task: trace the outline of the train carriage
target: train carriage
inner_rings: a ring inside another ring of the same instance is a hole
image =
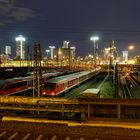
[[[72,74],[71,74],[64,76],[54,78],[49,80],[45,83],[44,88],[42,92],[42,95],[45,96],[55,96],[64,92],[66,92],[70,89],[76,86],[89,79],[95,75],[96,71],[92,70],[93,71],[85,71]]]
[[[28,76],[26,77],[14,78],[5,80],[2,82],[0,82],[0,95],[10,95],[22,92],[25,92],[33,89],[33,76]],[[42,77],[42,85],[44,85],[50,77],[54,77],[58,75],[58,73],[45,73],[47,74],[43,74]]]

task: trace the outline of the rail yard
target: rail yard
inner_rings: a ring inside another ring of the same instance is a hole
[[[98,69],[97,71],[87,71],[86,74],[92,73],[92,76],[89,78],[83,74],[85,72],[77,72],[66,74],[61,73],[57,75],[50,73],[43,76],[43,84],[42,88],[45,87],[45,83],[48,81],[59,81],[60,78],[64,80],[70,77],[69,84],[64,84],[61,79],[61,85],[67,85],[64,91],[60,94],[48,96],[44,96],[44,94],[40,97],[33,97],[33,87],[28,90],[22,90],[24,89],[28,89],[28,85],[24,85],[25,81],[30,81],[30,87],[32,84],[31,76],[24,78],[14,78],[14,82],[9,86],[11,84],[7,84],[7,86],[2,85],[7,82],[2,81],[1,88],[1,93],[8,87],[16,88],[16,86],[11,85],[24,82],[24,84],[20,84],[22,91],[20,91],[20,87],[17,87],[19,91],[13,94],[6,94],[9,96],[0,96],[1,127],[0,132],[0,139],[12,139],[16,140],[20,139],[27,140],[25,139],[47,140],[58,140],[56,139],[72,140],[76,139],[83,140],[97,139],[98,140],[102,139],[109,140],[114,139],[131,140],[134,138],[139,140],[139,131],[140,127],[139,122],[140,117],[139,90],[140,86],[138,77],[136,73],[130,73],[119,72],[118,81],[117,88],[118,86],[118,95],[116,100],[115,98],[114,73]],[[62,134],[60,133],[66,129],[67,133]],[[78,83],[80,80],[84,82]],[[43,130],[48,130],[47,133]],[[46,76],[49,79],[45,79]],[[57,85],[55,87],[59,88]],[[42,94],[44,91],[42,89]],[[137,122],[137,125],[134,123]],[[33,126],[36,125],[36,128]]]

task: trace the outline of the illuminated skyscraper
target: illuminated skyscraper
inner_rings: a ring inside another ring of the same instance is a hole
[[[122,51],[123,57],[123,61],[126,61],[124,62],[128,61],[128,51]]]
[[[51,58],[53,61],[54,57],[54,52],[55,46],[49,46],[49,47],[51,50]]]
[[[68,48],[69,42],[67,41],[63,41],[63,45],[62,48]]]
[[[9,55],[10,57],[11,53],[11,46],[5,46],[5,51],[6,55]]]
[[[64,40],[62,48],[59,48],[58,53],[58,61],[61,61],[62,63],[62,61],[66,63],[64,64],[68,64],[67,65],[69,64],[70,65],[74,62],[75,56],[76,51],[75,53],[76,49],[76,47],[69,47],[69,42],[65,41]]]
[[[16,42],[16,57],[20,59],[25,59],[25,41],[26,41],[25,37],[24,37],[21,35],[19,35],[19,36],[15,38]]]
[[[72,61],[73,60],[75,59],[75,55],[76,47],[70,47],[71,57]]]

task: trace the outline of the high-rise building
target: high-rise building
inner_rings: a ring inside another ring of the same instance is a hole
[[[11,54],[11,46],[5,46],[5,54],[10,56]]]
[[[25,59],[25,44],[26,40],[25,37],[24,37],[21,35],[19,35],[19,36],[15,38],[16,42],[16,57],[20,59]]]
[[[126,61],[124,62],[128,61],[128,51],[122,51],[123,59],[123,61]]]
[[[63,44],[62,48],[68,48],[68,46],[69,42],[67,41],[63,41]]]
[[[53,61],[54,57],[54,52],[55,46],[49,46],[49,47],[51,50],[51,58]]]
[[[74,61],[75,57],[75,53],[76,47],[70,47],[68,46],[69,42],[65,41],[64,40],[62,48],[59,48],[58,51],[58,61],[61,62],[63,61],[64,62],[67,64],[71,65]]]
[[[110,64],[111,65],[117,61],[117,56],[118,58],[117,53],[117,52],[114,40],[113,40],[108,48],[105,48],[104,50],[103,63]]]
[[[76,52],[76,47],[70,47],[71,57],[72,60],[76,59],[75,58],[75,52],[76,54],[75,50]]]

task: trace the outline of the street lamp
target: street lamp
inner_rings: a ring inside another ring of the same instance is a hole
[[[129,46],[128,48],[129,50],[133,50],[134,48],[134,46]]]
[[[129,46],[128,47],[128,52],[132,51],[134,48],[135,47],[131,45]],[[130,58],[131,58],[131,57],[130,56]]]
[[[99,38],[98,36],[93,36],[95,37],[91,37],[90,40],[94,41],[94,56],[95,68],[96,70],[96,42],[97,40],[98,42]]]

